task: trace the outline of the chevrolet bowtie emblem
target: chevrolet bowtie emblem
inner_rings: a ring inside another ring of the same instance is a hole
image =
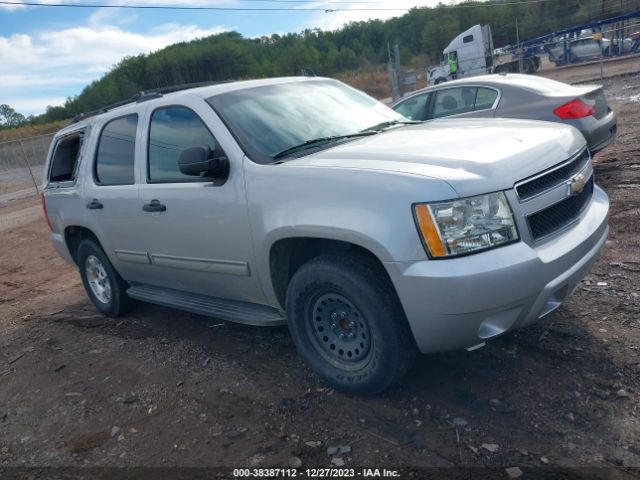
[[[580,172],[568,180],[569,190],[569,195],[572,196],[582,193],[587,183],[587,177],[585,172]]]

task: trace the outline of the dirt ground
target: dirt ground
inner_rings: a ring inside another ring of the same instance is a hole
[[[469,467],[475,478],[485,478],[477,467],[494,467],[490,478],[510,478],[505,468],[518,466],[527,478],[553,477],[559,468],[592,467],[582,470],[563,470],[556,478],[638,478],[640,463],[640,242],[638,222],[640,211],[640,78],[636,75],[606,80],[606,92],[619,117],[618,142],[595,157],[596,179],[611,197],[610,238],[597,265],[565,306],[532,327],[501,337],[481,349],[421,357],[402,384],[377,397],[354,397],[330,390],[303,365],[285,329],[245,327],[142,303],[130,317],[115,320],[100,316],[85,296],[77,271],[54,254],[35,199],[22,199],[0,205],[0,476],[23,472],[2,467],[172,467],[199,466],[220,467],[219,475],[230,476],[232,467],[327,467],[343,463],[348,467],[400,468],[414,470],[413,478],[437,478],[460,473],[453,466]],[[328,446],[350,446],[350,452],[328,456]],[[428,475],[418,467],[443,468]],[[16,211],[25,213],[16,224]]]
[[[596,60],[563,67],[556,67],[553,63],[549,62],[546,56],[541,56],[541,66],[537,74],[538,75],[564,82],[573,83],[599,81],[600,75],[600,62]],[[640,72],[640,55],[631,55],[626,57],[616,58],[611,58],[603,60],[603,77],[605,78],[623,75],[627,75]]]

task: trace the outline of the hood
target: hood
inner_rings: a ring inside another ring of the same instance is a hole
[[[418,125],[396,127],[379,134],[345,143],[317,153],[286,162],[283,166],[299,166],[375,170],[437,178],[446,182],[462,197],[512,188],[515,183],[566,160],[585,146],[585,141],[579,131],[567,125],[549,122],[500,119],[441,119]]]

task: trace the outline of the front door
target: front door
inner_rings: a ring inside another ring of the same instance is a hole
[[[214,112],[205,102],[195,100],[191,103],[156,105],[146,113],[145,118],[148,134],[143,142],[146,159],[142,167],[143,180],[140,189],[140,203],[138,207],[139,228],[144,232],[151,261],[144,283],[200,294],[259,303],[264,299],[254,268],[253,246],[249,227],[242,164],[244,155]],[[230,164],[228,177],[222,182],[215,182],[210,179],[183,175],[178,168],[178,160],[182,151],[190,147],[208,145],[212,151],[224,152]]]

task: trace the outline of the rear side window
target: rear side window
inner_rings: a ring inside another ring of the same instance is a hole
[[[77,164],[84,137],[84,131],[80,131],[63,137],[57,141],[53,155],[49,175],[49,182],[63,182],[74,181]]]
[[[213,152],[216,148],[216,141],[214,137],[197,114],[188,108],[180,106],[173,106],[156,109],[152,115],[149,133],[148,164],[149,171],[148,178],[150,182],[169,182],[202,181],[203,179],[182,174],[179,169],[178,164],[179,157],[183,150],[191,147],[208,145]]]
[[[487,88],[478,88],[476,98],[474,110],[476,111],[481,110],[488,109],[492,108],[498,96],[498,92],[495,90]]]
[[[138,119],[137,113],[112,120],[106,124],[101,133],[99,141],[96,159],[95,174],[97,183],[101,185],[130,185],[135,183],[134,167],[135,153],[135,143]]]
[[[474,38],[473,35],[468,35],[463,38],[463,43],[469,43],[473,42]]]

